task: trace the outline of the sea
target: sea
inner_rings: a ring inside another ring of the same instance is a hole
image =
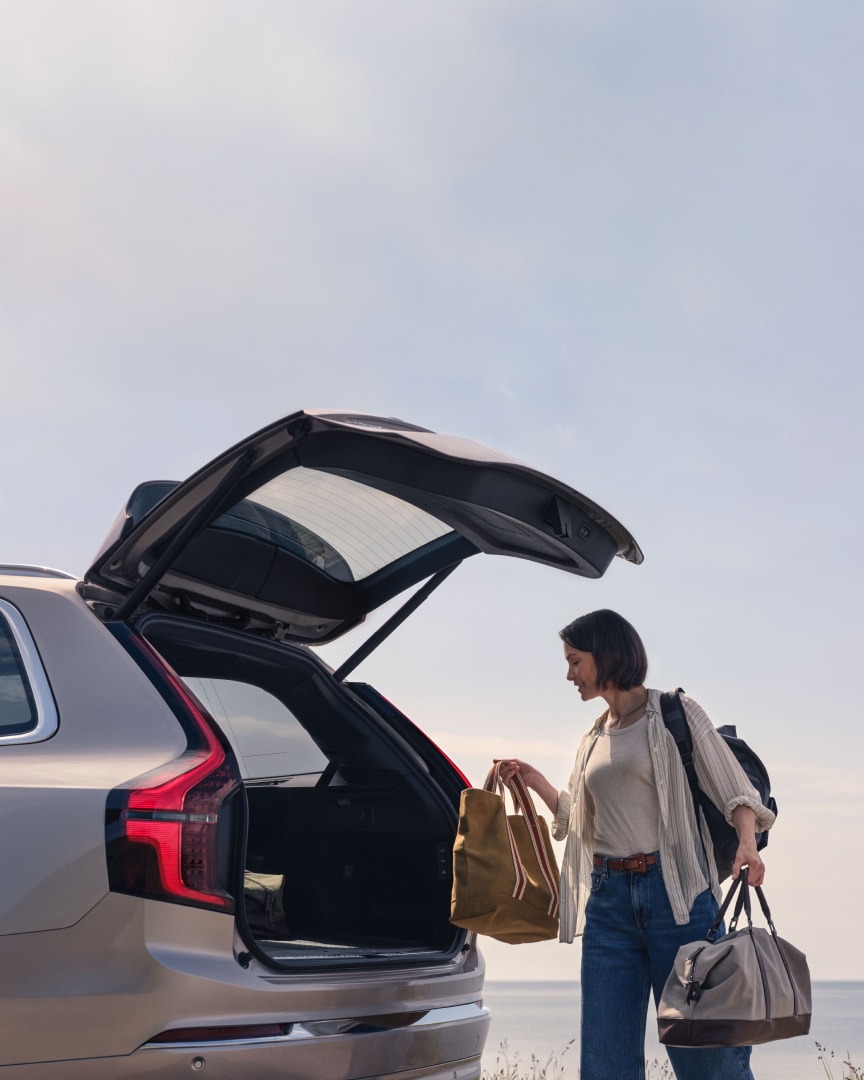
[[[517,1076],[532,1080],[576,1080],[579,1074],[579,1031],[580,991],[579,982],[515,982],[487,981],[483,1000],[493,1016],[483,1059],[484,1076],[493,1078]],[[842,1064],[848,1059],[864,1074],[864,982],[814,982],[811,1034],[754,1047],[751,1066],[756,1080],[840,1080],[850,1074]],[[649,1012],[646,1057],[649,1064],[648,1077],[660,1078],[666,1053],[657,1040],[653,1009]]]

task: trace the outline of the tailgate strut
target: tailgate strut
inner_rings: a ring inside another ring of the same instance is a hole
[[[439,571],[430,578],[376,631],[353,653],[343,662],[332,676],[340,683],[393,632],[412,612],[418,608],[439,585],[460,565],[461,560]]]

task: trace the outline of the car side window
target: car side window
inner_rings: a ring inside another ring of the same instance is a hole
[[[0,600],[0,743],[27,741],[44,738],[53,733],[57,726],[57,715],[52,696],[34,643],[20,612],[8,602]]]
[[[184,676],[184,681],[220,726],[231,743],[238,758],[244,779],[257,780],[322,773],[329,761],[290,710],[280,699],[256,685],[232,680],[204,678]]]

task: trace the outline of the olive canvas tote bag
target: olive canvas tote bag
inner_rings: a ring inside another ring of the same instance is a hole
[[[537,815],[531,796],[519,773],[507,784],[517,813],[508,815],[505,804],[505,786],[500,776],[500,765],[493,765],[483,787],[466,789],[461,793],[458,831],[453,852],[453,882],[450,923],[508,943],[525,943],[555,938],[558,932],[559,872],[546,821]]]
[[[811,982],[805,954],[777,935],[762,888],[754,888],[769,929],[753,928],[746,867],[730,888],[717,917],[705,939],[681,947],[663,990],[658,1008],[659,1041],[667,1046],[692,1047],[748,1046],[808,1034],[811,1020]],[[737,889],[738,898],[728,934],[717,938],[721,922]],[[746,915],[747,927],[736,929],[742,908]]]

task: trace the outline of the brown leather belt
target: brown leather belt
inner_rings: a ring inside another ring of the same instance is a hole
[[[626,858],[616,859],[594,855],[593,864],[597,867],[604,867],[611,871],[628,871],[634,873],[645,873],[648,866],[653,865],[657,860],[656,855],[639,853]]]

